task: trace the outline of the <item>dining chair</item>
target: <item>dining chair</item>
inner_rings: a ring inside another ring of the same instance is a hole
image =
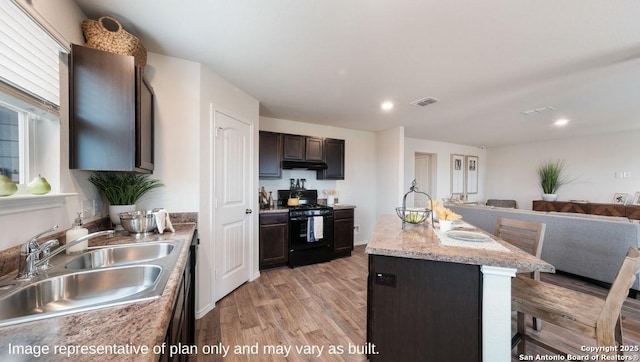
[[[542,257],[541,256],[542,249],[546,227],[545,223],[538,223],[512,219],[502,217],[498,217],[494,235],[529,253],[538,258]],[[534,330],[541,330],[541,323],[534,316],[533,320]],[[529,277],[539,281],[540,279],[540,272],[536,271],[529,274]]]
[[[516,277],[512,281],[512,309],[517,311],[517,332],[512,340],[512,348],[518,345],[518,354],[524,354],[526,341],[531,342],[560,355],[568,354],[526,333],[525,315],[532,315],[547,322],[585,336],[596,339],[598,347],[621,346],[623,342],[621,320],[621,310],[625,299],[640,270],[640,253],[637,247],[631,247],[619,270],[617,275],[605,299],[573,290],[527,278]],[[622,355],[620,348],[603,348],[599,355],[605,354],[612,356],[616,354]]]

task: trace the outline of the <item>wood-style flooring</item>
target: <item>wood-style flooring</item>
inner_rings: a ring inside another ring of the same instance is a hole
[[[324,263],[290,269],[286,267],[263,271],[258,279],[243,285],[218,302],[215,309],[196,322],[198,348],[199,354],[191,357],[192,361],[361,361],[367,358],[355,346],[362,347],[366,340],[366,308],[367,256],[364,252],[364,246],[357,246],[351,257],[343,258]],[[542,331],[530,331],[544,341],[576,355],[587,354],[580,350],[581,346],[592,346],[595,341],[570,334],[544,321]],[[640,346],[640,300],[627,298],[622,312],[624,339],[629,346]],[[542,280],[598,296],[606,296],[607,290],[600,286],[564,275],[543,274]],[[549,352],[528,343],[527,354],[535,358],[537,354],[547,356]],[[264,346],[293,346],[285,359],[283,350],[274,350],[265,355]],[[324,346],[319,358],[319,351],[302,350],[298,352],[295,347]],[[216,349],[221,345],[231,349],[223,359]],[[240,353],[233,353],[234,346],[245,346],[245,350]],[[521,360],[513,350],[512,361]],[[330,354],[329,346],[334,346],[334,354]],[[257,346],[259,355],[253,355]],[[512,324],[515,331],[515,316]],[[209,349],[208,355],[202,352]],[[349,354],[349,345],[353,350]],[[528,317],[529,329],[531,321]],[[339,347],[344,350],[340,354]]]

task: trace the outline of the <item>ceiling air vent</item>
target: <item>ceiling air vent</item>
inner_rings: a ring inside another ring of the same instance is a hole
[[[439,101],[439,99],[432,97],[427,97],[422,99],[421,99],[411,102],[410,104],[422,107],[435,103]]]
[[[546,107],[542,107],[534,109],[527,110],[520,112],[522,114],[526,116],[533,115],[549,111],[551,111],[555,110],[555,108],[551,106],[544,106]]]

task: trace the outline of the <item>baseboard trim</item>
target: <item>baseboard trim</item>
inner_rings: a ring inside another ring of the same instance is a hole
[[[205,307],[200,309],[196,311],[195,316],[196,320],[200,319],[206,315],[208,313],[215,308],[215,303],[210,303],[205,306]]]

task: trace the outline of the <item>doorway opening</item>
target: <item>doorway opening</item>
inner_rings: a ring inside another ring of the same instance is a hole
[[[434,201],[436,198],[437,162],[437,154],[415,152],[414,174],[417,186],[419,190],[425,192],[430,195]],[[417,193],[412,203],[414,207],[424,207],[427,205],[428,199],[423,195]]]

